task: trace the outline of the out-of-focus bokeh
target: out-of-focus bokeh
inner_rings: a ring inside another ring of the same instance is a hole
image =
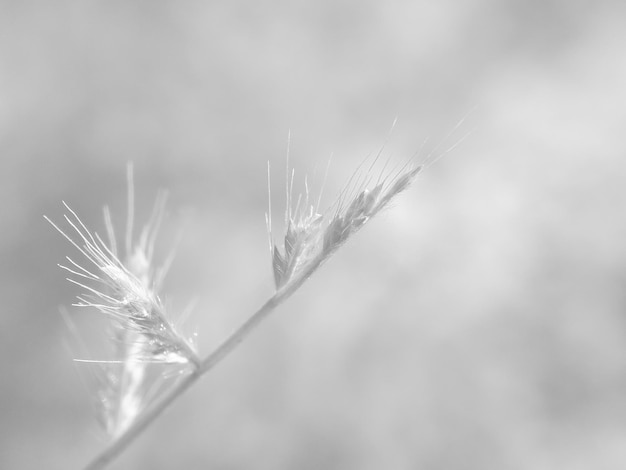
[[[111,469],[480,469],[622,469],[626,467],[626,136],[626,3],[619,1],[318,1],[314,2],[192,1],[5,1],[0,2],[0,337],[0,469],[72,469],[85,464],[105,445],[92,408],[93,391],[84,385],[85,366],[73,362],[72,339],[58,308],[71,304],[77,292],[56,265],[75,250],[43,220],[43,213],[59,221],[66,200],[90,227],[103,232],[102,205],[109,203],[119,230],[125,215],[125,166],[135,162],[138,218],[145,221],[159,187],[171,191],[159,254],[164,257],[179,232],[183,238],[164,293],[171,310],[181,310],[196,299],[191,325],[197,325],[203,356],[273,293],[264,217],[267,205],[266,162],[272,162],[275,219],[280,219],[287,135],[291,135],[290,161],[301,185],[304,172],[320,174],[333,154],[325,191],[329,202],[363,157],[382,146],[396,116],[398,120],[383,156],[397,163],[416,152],[443,152],[469,132],[468,139],[426,171],[409,191],[346,246],[224,363],[187,393],[112,465]],[[73,316],[87,339],[98,334],[92,315],[80,311]]]

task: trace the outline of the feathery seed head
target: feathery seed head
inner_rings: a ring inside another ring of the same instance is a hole
[[[369,220],[383,209],[398,194],[406,189],[421,170],[421,166],[414,167],[408,163],[394,175],[385,172],[386,164],[377,176],[376,182],[371,189],[367,187],[374,176],[371,171],[381,154],[378,153],[366,172],[362,171],[363,162],[352,176],[335,202],[323,213],[318,213],[319,199],[316,207],[310,203],[308,184],[305,178],[305,197],[299,196],[294,208],[292,193],[293,181],[293,171],[287,179],[287,201],[285,213],[286,227],[282,250],[271,240],[271,207],[268,213],[268,230],[270,238],[270,247],[275,285],[278,290],[283,287],[309,266],[318,265],[327,258],[353,234],[366,224]]]
[[[66,215],[65,219],[75,231],[81,241],[76,241],[55,224],[48,219],[52,225],[72,243],[94,267],[90,270],[67,257],[71,267],[59,265],[74,276],[67,279],[85,290],[74,305],[78,307],[94,308],[114,319],[119,329],[131,331],[143,335],[149,339],[143,354],[150,362],[162,362],[174,358],[176,363],[187,362],[194,364],[198,362],[198,357],[191,347],[178,333],[166,315],[165,310],[156,292],[127,268],[113,253],[97,234],[92,234],[69,206],[64,204],[71,216]]]
[[[157,233],[164,211],[165,195],[158,196],[153,213],[135,243],[133,239],[132,226],[134,217],[133,204],[132,167],[128,169],[129,199],[124,262],[118,254],[118,246],[109,209],[105,207],[104,214],[108,245],[96,232],[91,232],[70,207],[64,203],[68,213],[63,217],[71,230],[65,231],[46,217],[48,221],[74,246],[85,259],[83,264],[66,257],[68,264],[59,266],[70,274],[67,279],[83,290],[74,306],[97,310],[110,319],[111,343],[115,352],[114,360],[106,361],[79,360],[96,364],[95,374],[97,383],[100,420],[111,437],[119,435],[134,421],[139,414],[165,387],[172,373],[178,374],[196,370],[200,362],[197,352],[192,342],[183,337],[169,317],[158,295],[158,291],[173,257],[171,255],[160,268],[154,268],[153,257]]]

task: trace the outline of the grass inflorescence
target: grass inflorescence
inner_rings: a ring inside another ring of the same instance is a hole
[[[122,258],[118,252],[118,245],[109,209],[105,207],[104,214],[108,243],[103,240],[98,233],[90,231],[68,204],[63,203],[68,213],[63,216],[69,228],[65,230],[45,217],[78,251],[84,260],[79,263],[67,255],[66,263],[58,265],[69,274],[68,280],[82,290],[73,306],[101,313],[108,319],[108,333],[114,357],[105,359],[76,359],[76,362],[94,363],[99,387],[97,393],[100,419],[107,433],[113,437],[121,435],[145,407],[157,397],[173,367],[155,374],[152,370],[154,365],[174,366],[177,373],[196,369],[200,361],[192,338],[186,338],[161,301],[159,291],[170,260],[158,268],[153,268],[155,243],[165,204],[165,195],[159,197],[152,215],[135,243],[132,238],[133,204],[132,167],[129,167],[129,202],[126,244],[126,256]]]
[[[275,292],[265,303],[205,358],[200,358],[193,339],[182,334],[180,326],[166,310],[160,298],[161,284],[171,261],[171,256],[159,267],[155,267],[154,254],[157,235],[164,211],[165,195],[158,197],[154,211],[137,239],[133,241],[134,201],[131,166],[128,173],[129,190],[124,257],[120,253],[110,211],[105,207],[104,214],[107,242],[85,225],[69,205],[63,203],[68,213],[63,216],[67,230],[45,217],[77,250],[84,260],[77,262],[68,256],[61,268],[70,274],[67,279],[82,290],[74,305],[79,308],[97,311],[110,320],[109,339],[115,352],[113,358],[101,360],[84,360],[97,365],[99,377],[97,395],[102,423],[113,440],[86,468],[92,470],[103,468],[128,445],[159,415],[199,378],[228,356],[263,320],[288,298],[328,259],[353,235],[361,229],[412,183],[423,168],[439,158],[432,153],[418,166],[412,158],[399,168],[388,169],[389,161],[380,162],[381,150],[373,158],[364,160],[350,178],[335,200],[324,210],[320,209],[324,182],[317,198],[312,197],[305,177],[305,193],[297,197],[293,196],[294,174],[287,162],[285,224],[285,233],[280,244],[273,239],[272,225],[270,169],[268,164],[269,209],[266,215]],[[160,366],[156,373],[149,368]]]
[[[270,209],[266,218],[268,227],[273,274],[276,288],[280,289],[301,272],[314,263],[320,264],[327,259],[356,232],[388,205],[392,199],[407,188],[422,169],[422,165],[415,165],[409,160],[399,171],[386,171],[388,161],[376,175],[373,170],[380,157],[380,151],[373,160],[366,171],[362,171],[365,161],[357,169],[333,204],[321,213],[319,209],[321,195],[313,202],[306,179],[304,195],[299,195],[294,203],[293,189],[294,173],[287,171],[286,185],[287,189],[287,200],[285,212],[285,232],[281,250],[272,238],[271,197],[270,193]],[[268,166],[268,187],[271,186]]]

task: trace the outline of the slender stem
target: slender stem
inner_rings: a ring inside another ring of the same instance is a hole
[[[284,286],[279,290],[229,336],[219,347],[201,362],[198,367],[180,381],[159,400],[150,407],[133,422],[126,430],[89,464],[85,468],[85,470],[101,470],[122,452],[159,416],[180,396],[188,389],[203,375],[213,368],[233,351],[263,320],[288,298],[308,279],[324,260],[325,256],[318,256],[309,263],[302,273]]]

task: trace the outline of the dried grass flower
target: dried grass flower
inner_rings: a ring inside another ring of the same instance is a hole
[[[97,368],[99,414],[101,422],[109,435],[119,436],[159,394],[170,376],[195,370],[200,362],[193,339],[184,337],[179,326],[168,313],[159,296],[159,290],[172,259],[171,255],[161,267],[154,268],[154,251],[158,230],[163,216],[166,198],[164,194],[158,197],[153,213],[137,240],[133,242],[133,198],[132,167],[129,166],[129,201],[126,236],[126,256],[122,259],[118,252],[118,245],[109,209],[105,206],[104,215],[108,244],[96,232],[90,231],[70,206],[63,202],[67,212],[63,217],[70,229],[64,230],[45,217],[78,251],[84,260],[79,263],[67,255],[66,264],[58,265],[70,275],[66,279],[82,289],[73,306],[99,312],[109,319],[108,335],[115,357],[106,360],[76,359],[76,361],[94,364]],[[166,366],[156,372],[155,366]]]
[[[308,181],[305,177],[305,195],[300,194],[295,201],[293,196],[294,172],[287,169],[286,185],[285,234],[282,243],[282,249],[274,242],[272,234],[271,199],[271,190],[268,190],[270,201],[266,219],[267,223],[273,272],[276,289],[281,289],[301,273],[316,268],[368,222],[373,217],[386,207],[395,196],[407,189],[422,169],[422,165],[415,165],[410,159],[397,171],[387,170],[388,160],[377,173],[375,169],[381,155],[382,149],[364,171],[366,160],[361,163],[335,201],[329,208],[320,213],[319,209],[324,182],[319,196],[314,203],[309,190]],[[268,188],[271,186],[268,165]],[[307,276],[313,273],[307,272]]]

